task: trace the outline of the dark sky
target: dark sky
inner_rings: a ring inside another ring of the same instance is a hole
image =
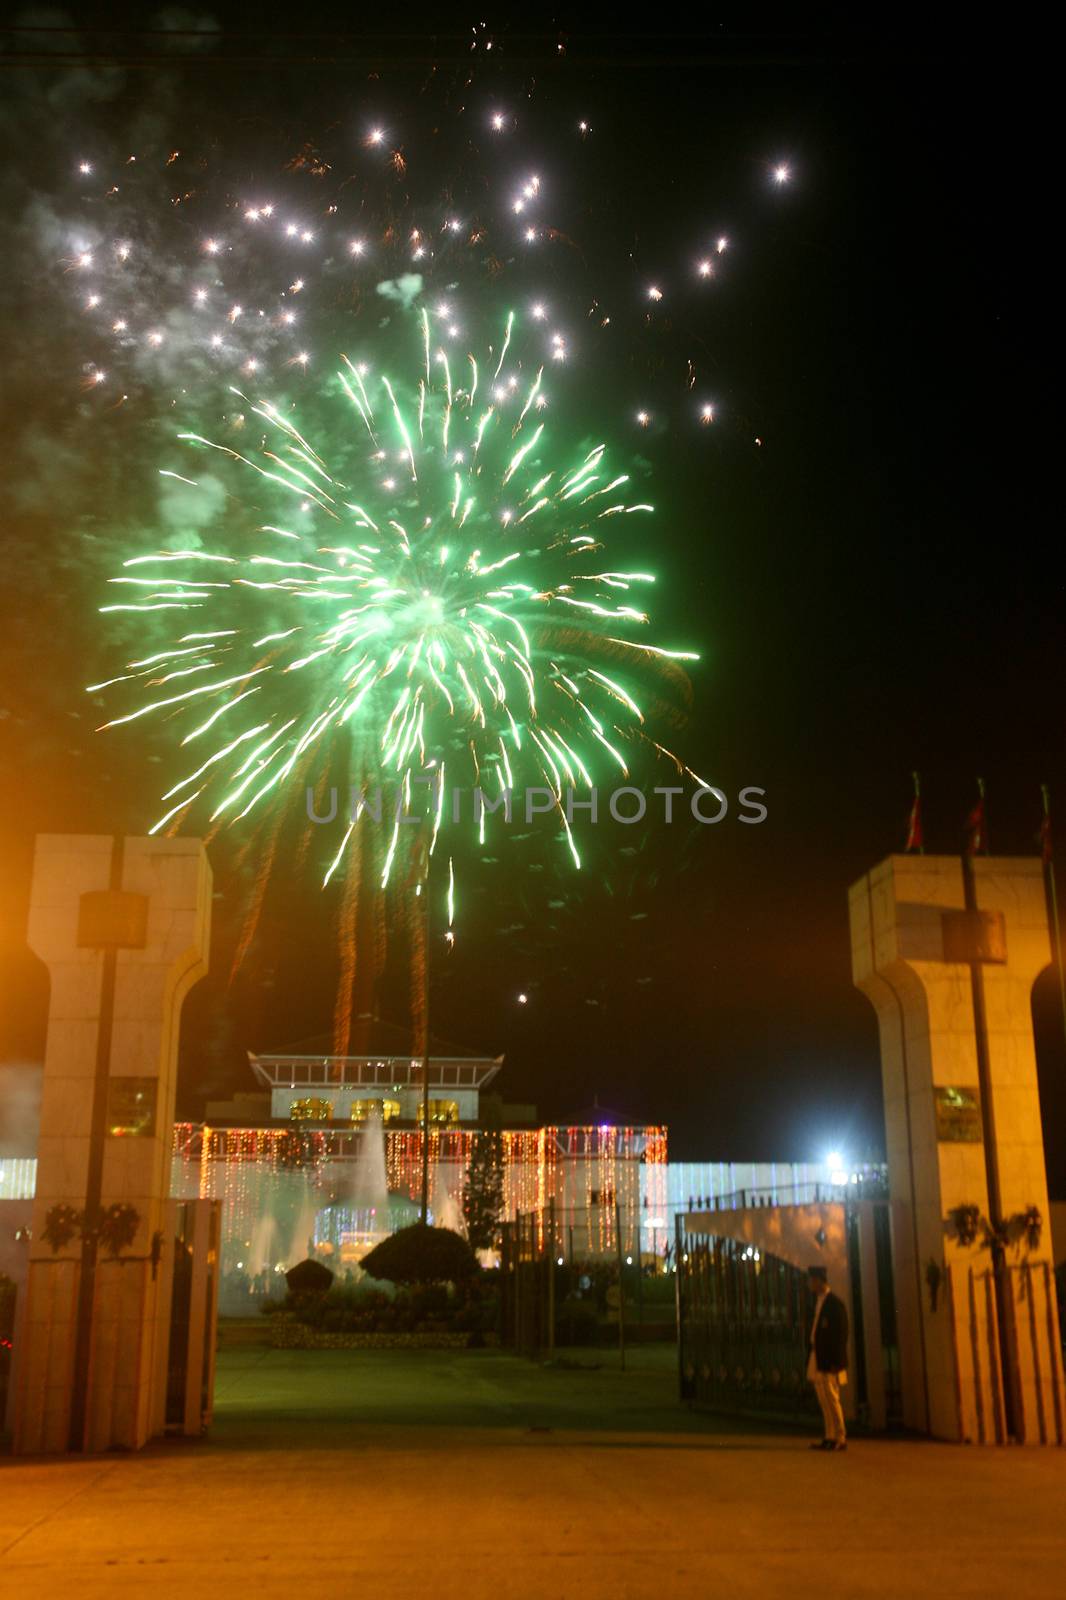
[[[1062,752],[1063,569],[1038,488],[1047,437],[1037,391],[1048,330],[1031,270],[1040,200],[1026,65],[1009,46],[933,34],[717,30],[663,38],[590,31],[495,36],[496,54],[469,56],[465,23],[451,39],[353,37],[322,12],[330,39],[292,36],[292,15],[257,8],[256,36],[235,26],[190,61],[172,37],[72,34],[70,54],[94,55],[95,90],[79,94],[83,60],[56,60],[57,39],[9,34],[6,79],[17,87],[20,170],[6,184],[16,219],[88,128],[101,147],[156,116],[158,139],[180,145],[205,128],[254,179],[303,141],[326,142],[368,105],[418,120],[423,135],[461,99],[517,105],[530,119],[598,292],[618,298],[634,272],[676,271],[694,235],[724,228],[738,241],[720,311],[629,331],[609,349],[595,381],[629,412],[653,394],[666,421],[636,441],[654,476],[667,622],[702,649],[690,722],[672,738],[698,772],[733,795],[747,783],[767,790],[764,826],[602,831],[590,870],[550,912],[554,868],[473,863],[463,937],[433,990],[434,1034],[508,1059],[501,1089],[561,1121],[597,1097],[630,1117],[667,1122],[677,1158],[820,1158],[828,1148],[877,1151],[882,1139],[875,1017],[850,983],[846,887],[903,840],[912,768],[922,771],[928,848],[956,851],[978,773],[986,779],[993,850],[1033,851],[1041,781],[1066,794]],[[5,925],[22,927],[33,831],[143,829],[152,790],[135,749],[93,744],[78,696],[94,655],[96,591],[76,581],[78,525],[46,506],[11,522],[3,675]],[[215,858],[220,959],[186,1006],[181,1101],[195,1115],[206,1094],[249,1085],[242,1054],[328,1032],[332,1014],[331,915],[310,883],[282,884],[261,937],[232,987],[227,982],[240,886],[224,849]],[[1056,996],[1049,985],[1037,1018],[1052,1189],[1066,1195],[1066,1054],[1056,1036]],[[39,1059],[39,986],[15,935],[6,964],[5,1056]],[[4,399],[27,472],[30,436],[73,438],[38,374],[20,368]],[[15,260],[4,312],[17,332],[52,315],[31,259]],[[689,355],[723,410],[714,441],[678,421]],[[579,115],[594,123],[579,190],[571,132]],[[768,165],[788,160],[794,181],[770,193]],[[15,70],[10,51],[39,57]]]

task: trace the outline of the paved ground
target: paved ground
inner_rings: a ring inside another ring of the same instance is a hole
[[[624,1375],[613,1353],[589,1353],[602,1369],[545,1371],[496,1352],[274,1352],[248,1348],[220,1356],[217,1420],[208,1440],[155,1445],[139,1456],[27,1462],[0,1459],[0,1581],[19,1600],[61,1596],[205,1600],[219,1596],[367,1596],[369,1600],[547,1596],[557,1600],[781,1598],[822,1591],[847,1600],[870,1596],[1038,1600],[1066,1593],[1066,1452],[973,1450],[918,1442],[855,1441],[846,1456],[808,1453],[805,1438],[762,1430],[734,1431],[677,1407],[669,1351],[636,1349]]]

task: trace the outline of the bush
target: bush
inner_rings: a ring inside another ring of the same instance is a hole
[[[443,1283],[414,1285],[386,1292],[378,1284],[336,1285],[325,1296],[289,1295],[284,1307],[297,1322],[322,1333],[467,1333],[481,1335],[495,1330],[497,1315],[497,1288],[492,1274],[479,1275],[465,1280],[460,1288],[452,1293]]]
[[[599,1322],[595,1306],[590,1300],[568,1300],[559,1305],[556,1313],[555,1334],[557,1345],[589,1346],[596,1343],[599,1335]]]
[[[308,1258],[298,1264],[286,1272],[285,1276],[291,1295],[323,1295],[330,1289],[335,1274],[321,1263]]]
[[[362,1261],[363,1269],[374,1277],[400,1284],[427,1284],[460,1283],[475,1276],[479,1270],[476,1256],[467,1241],[452,1230],[417,1223],[399,1230],[373,1249]]]
[[[639,1293],[645,1307],[651,1306],[668,1308],[672,1314],[676,1305],[676,1279],[671,1275],[657,1274],[653,1276],[645,1276],[641,1285]],[[631,1288],[627,1279],[627,1297],[637,1298],[638,1291],[635,1283]]]

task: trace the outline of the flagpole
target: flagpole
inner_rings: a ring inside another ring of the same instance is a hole
[[[1050,790],[1048,784],[1041,784],[1041,791],[1043,808],[1042,843],[1042,853],[1052,955],[1058,973],[1060,1000],[1062,1010],[1064,1038],[1066,1038],[1066,972],[1063,961],[1063,953],[1051,837]]]
[[[908,832],[905,847],[906,853],[914,852],[924,855],[924,834],[921,813],[921,796],[920,773],[912,771],[913,794],[912,805],[908,825]]]
[[[975,853],[990,854],[990,841],[987,809],[985,803],[985,783],[982,777],[976,779],[979,797],[980,827],[979,841],[980,851]]]
[[[998,1333],[1000,1376],[1007,1436],[1016,1435],[1016,1392],[1007,1330],[1011,1327],[1008,1303],[1010,1284],[1005,1271],[1005,1248],[998,1231],[1003,1218],[998,1164],[996,1158],[995,1104],[993,1099],[986,1001],[981,963],[977,953],[975,940],[969,961],[976,1059],[979,1089],[985,1171],[989,1210],[993,1231],[990,1247]],[[974,861],[975,854],[989,854],[984,780],[977,778],[978,802],[967,820],[967,832],[961,860],[964,906],[971,919],[975,919],[979,909]]]

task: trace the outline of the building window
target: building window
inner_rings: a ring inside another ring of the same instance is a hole
[[[448,1099],[430,1099],[428,1103],[429,1121],[441,1125],[457,1125],[460,1119],[458,1102]]]
[[[333,1108],[332,1102],[326,1099],[315,1097],[306,1097],[290,1101],[289,1115],[292,1122],[331,1121]]]
[[[401,1117],[401,1106],[399,1101],[389,1098],[377,1099],[354,1099],[351,1105],[350,1118],[353,1123],[364,1123],[375,1107],[380,1108],[382,1119],[385,1124]]]

